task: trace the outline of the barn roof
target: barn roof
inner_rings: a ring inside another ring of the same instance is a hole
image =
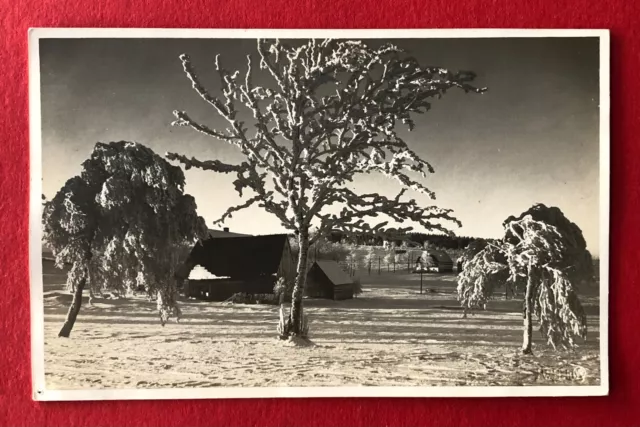
[[[251,236],[247,234],[236,233],[228,231],[222,230],[218,230],[208,229],[208,234],[210,238],[223,238],[238,237],[242,237]]]
[[[432,256],[436,259],[438,263],[453,263],[452,259],[451,258],[445,251],[439,250],[429,250],[427,251],[426,251],[428,255]]]
[[[277,273],[287,242],[287,234],[273,235],[226,237],[212,237],[197,244],[191,252],[190,261],[203,267],[216,276],[237,278],[270,275]]]
[[[351,284],[352,282],[351,278],[341,269],[338,263],[334,261],[324,260],[318,260],[314,262],[324,273],[327,277],[334,285]]]

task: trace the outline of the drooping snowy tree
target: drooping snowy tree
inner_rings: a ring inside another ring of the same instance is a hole
[[[515,217],[509,217],[504,221],[503,226],[506,230],[504,240],[512,245],[517,244],[519,238],[513,234],[511,230],[507,225],[512,222],[522,219],[526,216],[531,216],[532,220],[543,222],[546,224],[552,225],[563,233],[567,238],[567,243],[564,249],[564,257],[566,261],[566,265],[565,272],[575,286],[579,286],[585,283],[591,283],[594,279],[594,270],[593,257],[587,249],[586,241],[581,230],[576,224],[569,220],[559,208],[555,207],[549,207],[543,204],[536,204],[526,211]]]
[[[483,239],[476,239],[465,250],[460,258],[462,266],[462,273],[458,275],[458,296],[464,310],[464,318],[469,310],[476,308],[485,308],[487,303],[492,297],[496,289],[502,286],[506,286],[510,278],[507,267],[506,258],[502,252],[501,244],[493,244]]]
[[[470,308],[485,304],[492,294],[494,287],[506,281],[525,283],[525,295],[523,303],[524,330],[522,351],[525,355],[532,353],[532,339],[533,317],[538,319],[540,331],[552,347],[574,348],[576,338],[586,339],[587,327],[586,316],[576,293],[576,287],[583,283],[593,281],[593,264],[581,231],[578,226],[567,219],[559,209],[538,204],[517,217],[510,217],[504,222],[505,236],[501,242],[487,244],[473,256],[465,261],[464,270],[458,280],[458,296],[463,307]]]
[[[84,162],[81,174],[68,180],[53,198],[45,203],[43,210],[44,239],[53,251],[57,265],[71,264],[66,281],[73,293],[73,299],[59,337],[69,337],[81,306],[83,291],[87,286],[92,294],[107,291],[123,294],[142,284],[150,295],[156,296],[161,324],[165,324],[172,312],[179,316],[176,295],[177,279],[175,273],[186,254],[185,247],[191,247],[206,231],[204,220],[196,214],[196,206],[194,198],[184,194],[184,174],[180,168],[172,165],[163,158],[141,144],[123,141],[96,144],[90,158]]]
[[[287,44],[276,41],[257,40],[258,66],[256,70],[249,54],[246,72],[226,70],[216,56],[215,67],[220,79],[221,94],[215,95],[204,87],[189,56],[184,54],[180,56],[184,71],[198,95],[229,125],[226,129],[214,129],[196,120],[183,111],[174,111],[174,125],[188,127],[216,139],[236,146],[246,159],[241,164],[226,164],[217,160],[202,160],[168,152],[167,158],[182,162],[186,168],[195,167],[216,172],[236,174],[235,188],[242,197],[247,190],[251,193],[241,205],[229,208],[219,221],[224,221],[238,211],[255,204],[277,217],[285,228],[294,232],[299,242],[298,269],[292,297],[292,307],[286,319],[283,336],[299,335],[303,321],[301,314],[309,245],[316,239],[336,231],[382,235],[390,229],[390,221],[415,223],[428,231],[447,231],[447,223],[458,223],[449,210],[431,206],[422,206],[412,199],[405,199],[406,190],[412,190],[435,199],[434,193],[419,181],[434,171],[431,165],[416,154],[398,132],[398,125],[405,124],[412,131],[414,127],[413,115],[428,112],[433,100],[439,98],[452,88],[468,92],[483,92],[471,84],[475,77],[473,72],[452,72],[439,67],[422,66],[417,60],[391,44],[373,48],[360,41],[338,40],[308,40]],[[381,173],[397,181],[402,188],[394,198],[374,193],[358,193],[349,186],[357,175]],[[253,72],[260,72],[270,80],[270,86],[254,85]],[[319,232],[310,237],[312,225]],[[411,226],[399,230],[410,231]]]

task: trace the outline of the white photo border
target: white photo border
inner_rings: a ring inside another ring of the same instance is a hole
[[[260,398],[347,397],[549,397],[572,396],[604,396],[609,394],[609,344],[608,340],[609,290],[610,148],[610,41],[609,30],[599,29],[361,29],[311,29],[307,30],[277,29],[152,29],[100,28],[31,28],[29,32],[29,110],[30,132],[30,209],[29,234],[32,388],[32,398],[37,401],[136,400]],[[209,39],[221,38],[236,39],[277,38],[284,39],[319,38],[396,39],[407,38],[544,38],[587,37],[599,38],[600,78],[600,160],[600,207],[600,386],[489,386],[335,387],[227,387],[203,388],[49,390],[45,388],[44,313],[42,263],[42,228],[41,224],[42,202],[42,167],[39,40],[51,38],[132,38]]]

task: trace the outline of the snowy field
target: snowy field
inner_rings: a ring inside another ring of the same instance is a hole
[[[65,276],[45,268],[45,367],[47,389],[206,387],[229,386],[341,386],[586,385],[600,384],[598,309],[597,288],[581,289],[580,295],[588,315],[589,338],[575,353],[553,352],[546,347],[539,333],[534,333],[534,356],[519,356],[518,351],[522,338],[521,302],[506,299],[501,295],[484,310],[464,319],[455,297],[455,275],[424,275],[424,294],[420,295],[420,276],[407,274],[361,275],[364,292],[358,299],[346,301],[306,300],[306,312],[310,317],[312,347],[291,347],[276,339],[277,307],[265,305],[233,305],[222,303],[182,301],[183,320],[161,327],[155,305],[143,298],[117,300],[101,299],[91,307],[85,301],[70,338],[58,338],[57,334],[64,320],[72,296],[63,287]]]

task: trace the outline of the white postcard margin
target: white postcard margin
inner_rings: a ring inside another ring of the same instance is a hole
[[[283,29],[178,29],[70,28],[34,28],[29,30],[29,110],[30,132],[30,205],[29,233],[31,332],[32,394],[35,401],[141,400],[260,398],[348,397],[553,397],[576,396],[607,396],[609,391],[608,317],[609,313],[609,235],[610,213],[610,38],[608,30],[598,29],[392,29],[299,30]],[[399,39],[404,38],[517,38],[569,37],[597,37],[600,41],[600,240],[600,340],[601,385],[593,386],[549,386],[487,387],[475,386],[443,387],[439,386],[393,387],[230,387],[204,388],[50,390],[45,387],[44,314],[42,267],[42,230],[41,225],[42,203],[42,165],[39,40],[46,38],[163,38],[185,39],[210,38],[278,38],[282,39],[319,38]]]

